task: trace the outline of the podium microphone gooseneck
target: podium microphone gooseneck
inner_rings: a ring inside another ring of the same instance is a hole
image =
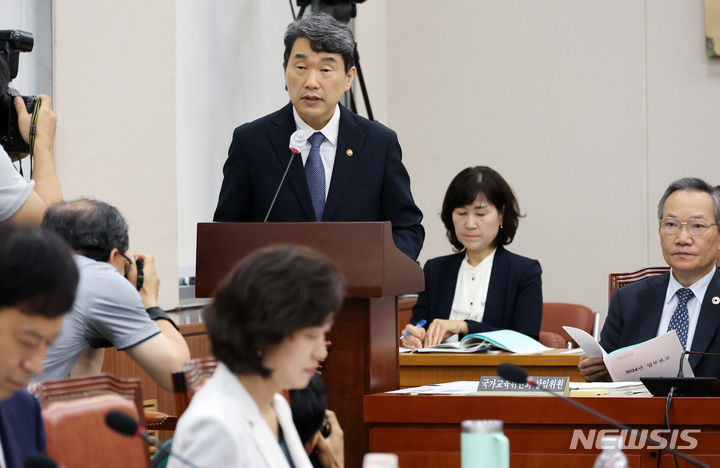
[[[169,450],[165,447],[161,447],[160,443],[149,435],[147,431],[138,425],[137,421],[126,413],[120,411],[112,410],[106,414],[105,420],[108,427],[121,434],[132,437],[136,436],[140,437],[152,445],[158,448],[158,454],[161,458],[166,451],[169,457],[173,457],[187,466],[194,468],[198,468],[195,464]]]
[[[553,391],[536,384],[535,379],[529,376],[525,370],[518,366],[510,363],[503,363],[497,366],[497,374],[504,379],[514,383],[531,385],[529,386],[539,389],[572,405],[583,411],[596,417],[621,430],[631,432],[632,428],[613,419],[579,402]],[[694,465],[705,468],[709,468],[707,465],[689,456],[679,452],[666,446],[662,448],[669,453],[685,460]],[[645,442],[649,439],[640,432],[639,435],[640,442]]]
[[[280,181],[264,218],[262,222],[267,222],[272,209],[275,203],[280,190],[295,156],[301,152],[297,148],[306,143],[309,136],[309,132],[302,130],[297,130],[290,136],[289,148],[291,152],[289,160],[282,177]]]

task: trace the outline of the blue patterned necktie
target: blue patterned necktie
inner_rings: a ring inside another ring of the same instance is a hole
[[[687,303],[694,295],[691,289],[686,288],[682,288],[676,291],[676,294],[678,298],[678,304],[671,318],[667,331],[676,330],[679,339],[684,350],[686,346],[689,324],[689,315],[687,307]]]
[[[311,145],[311,148],[305,164],[305,169],[306,177],[316,219],[316,221],[321,221],[325,200],[325,172],[320,153],[320,147],[325,138],[321,132],[314,132],[308,139]]]

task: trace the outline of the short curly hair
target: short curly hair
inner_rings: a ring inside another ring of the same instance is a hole
[[[220,284],[213,301],[204,311],[204,318],[211,343],[213,354],[233,372],[243,374],[258,374],[266,378],[271,375],[271,371],[262,365],[262,355],[298,330],[309,327],[320,326],[337,314],[344,299],[344,283],[333,263],[320,253],[306,247],[283,245],[274,245],[255,251],[239,262]]]
[[[492,243],[493,246],[510,244],[513,240],[518,227],[520,215],[519,205],[511,187],[499,173],[487,166],[477,166],[464,169],[453,178],[446,192],[442,207],[441,218],[447,232],[447,237],[455,249],[461,251],[464,247],[456,235],[452,218],[452,214],[455,209],[468,205],[474,202],[478,195],[482,195],[502,213],[502,226]]]

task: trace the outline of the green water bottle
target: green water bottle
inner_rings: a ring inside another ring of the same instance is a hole
[[[507,437],[502,433],[503,423],[499,420],[466,420],[461,423],[461,468],[509,468],[509,443]]]

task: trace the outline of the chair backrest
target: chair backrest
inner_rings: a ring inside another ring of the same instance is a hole
[[[123,411],[144,426],[144,419],[139,378],[121,379],[105,374],[87,377],[49,381],[33,384],[29,389],[40,401],[47,439],[47,454],[67,468],[77,468],[93,466],[116,468],[131,466],[150,467],[147,443],[141,439],[121,435],[106,426],[105,417],[108,411],[115,410]]]
[[[577,344],[562,327],[566,325],[581,329],[592,335],[594,324],[594,314],[592,310],[584,305],[567,303],[545,302],[543,305],[543,313],[541,325],[541,339],[543,332],[552,332],[559,335],[563,338],[564,342],[561,347],[565,347],[568,342],[574,347],[578,346]]]
[[[567,343],[564,337],[554,332],[548,331],[540,331],[539,338],[539,342],[545,346],[552,348],[565,348]]]
[[[90,376],[29,383],[27,390],[36,396],[43,408],[53,401],[82,398],[102,394],[116,394],[130,401],[135,407],[138,415],[137,419],[141,427],[145,425],[144,409],[139,378],[119,378],[109,374],[99,374]]]
[[[213,375],[218,363],[216,357],[205,357],[203,358],[195,358],[185,363],[181,371],[175,372],[172,375],[173,391],[175,398],[176,416],[179,418],[187,408],[193,395],[202,385],[205,380]]]
[[[648,267],[631,272],[623,273],[609,273],[609,280],[608,305],[609,305],[615,289],[639,280],[650,277],[659,275],[670,271],[670,267]]]

